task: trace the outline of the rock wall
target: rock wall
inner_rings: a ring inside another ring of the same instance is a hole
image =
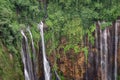
[[[73,49],[68,50],[70,51],[64,52],[64,48],[60,46],[65,46],[67,41],[65,37],[62,37],[60,40],[60,44],[57,49],[56,48],[55,54],[51,54],[48,58],[48,59],[50,63],[52,69],[55,63],[55,59],[56,61],[57,67],[57,68],[59,75],[60,75],[64,76],[65,80],[102,80],[101,77],[101,68],[100,59],[101,61],[100,52],[100,26],[97,22],[96,25],[96,29],[97,33],[95,32],[93,36],[95,36],[95,43],[96,44],[92,45],[91,44],[87,39],[87,35],[85,38],[87,42],[86,42],[87,44],[83,45],[88,47],[89,54],[88,57],[88,63],[86,63],[86,61],[85,56],[83,51],[82,53],[82,51],[77,54],[76,55]],[[110,34],[110,36],[108,36],[108,42],[107,40],[108,46],[108,56],[109,54],[107,61],[108,59],[108,71],[113,72],[114,72],[114,57],[115,51],[114,53],[115,47],[115,23],[114,21],[113,25],[107,28],[109,30]],[[118,69],[118,75],[120,75],[120,57],[119,59],[120,55],[120,24],[118,27],[118,36],[119,40],[118,47],[118,56],[117,60],[118,66],[117,65]],[[113,75],[115,74],[111,73],[108,73],[108,75],[110,75],[112,80],[114,80],[114,76]],[[60,56],[56,59],[55,57],[55,55]],[[39,69],[40,75],[42,74],[40,70]],[[96,38],[96,34],[98,35]],[[40,62],[39,65],[41,64]],[[40,69],[42,69],[41,67]]]

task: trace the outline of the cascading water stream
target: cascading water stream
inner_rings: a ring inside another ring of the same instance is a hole
[[[28,45],[28,41],[26,35],[25,35],[23,30],[21,30],[21,34],[22,34],[24,38],[23,37],[24,41],[23,39],[24,43],[22,43],[22,51],[21,52],[23,53],[21,53],[24,66],[24,68],[25,80],[35,80],[34,77],[33,72],[32,61],[30,57],[30,54]]]
[[[104,74],[104,80],[108,80],[108,69],[107,71],[108,67],[108,59],[107,61],[108,57],[108,50],[107,37],[108,33],[107,35],[107,29],[105,29],[103,33],[104,41],[104,47],[105,51],[104,49],[104,55],[102,56],[104,59],[104,72],[105,76]]]
[[[29,73],[28,75],[27,67],[25,61],[25,55],[23,55],[24,53],[23,49],[21,49],[21,53],[22,59],[24,66],[24,70],[25,80],[30,80]]]
[[[108,80],[108,45],[107,40],[108,34],[107,27],[103,32],[101,28],[100,31],[100,53],[101,55],[100,54],[101,58],[101,80]],[[98,22],[99,25],[102,25],[100,24],[102,23]]]
[[[43,28],[43,24],[42,21],[39,25],[38,23],[38,28],[40,29],[40,33],[42,41],[42,48],[43,56],[43,60],[44,70],[45,80],[50,80],[50,67],[48,62],[46,58],[45,46],[44,41],[44,35]]]
[[[104,73],[103,68],[104,66],[103,65],[104,63],[102,55],[103,57],[103,47],[102,34],[102,30],[100,28],[100,50],[101,62],[101,80],[103,80],[103,75]],[[100,25],[100,22],[97,23]]]
[[[61,79],[56,71],[57,70],[54,71],[57,78],[56,80],[61,80]]]
[[[33,37],[31,32],[28,26],[27,31],[29,32],[31,39],[32,43],[32,47],[33,59],[33,65],[34,69],[33,67],[34,75],[35,80],[38,80],[36,72],[37,72],[37,64],[36,55],[36,51],[34,45]]]
[[[101,27],[101,25],[102,23],[98,21],[99,28],[98,26],[96,29],[95,37],[96,43],[96,47],[97,51],[95,52],[98,54],[93,54],[92,52],[89,54],[95,55],[94,58],[96,61],[92,62],[96,64],[90,66],[95,68],[95,71],[93,70],[94,73],[92,74],[97,74],[93,77],[95,78],[89,78],[89,74],[87,71],[86,74],[88,76],[85,76],[86,80],[92,79],[105,80],[117,80],[117,62],[118,46],[118,31],[119,25],[118,21],[116,21],[115,26],[111,27],[107,27],[103,30]],[[36,57],[36,51],[34,45],[33,37],[31,32],[29,28],[27,28],[28,33],[29,31],[31,42],[31,49],[33,50],[29,50],[28,40],[26,35],[22,29],[21,32],[21,33],[23,37],[22,42],[21,55],[24,67],[24,70],[25,80],[38,80],[37,73],[37,66],[38,68]],[[42,21],[39,25],[38,23],[38,28],[39,28],[42,41],[42,49],[43,59],[44,75],[45,80],[50,80],[51,77],[50,72],[50,66],[48,61],[47,60],[45,49],[44,36],[43,25]],[[56,76],[56,78],[57,80],[61,80],[56,70],[54,68],[54,72]],[[52,38],[53,46],[55,50],[54,38],[54,34],[53,32]],[[56,57],[54,57],[55,60],[55,65],[56,63]],[[54,56],[56,55],[56,52],[54,52]],[[99,69],[100,71],[100,72],[98,71]],[[98,74],[102,73],[101,74],[101,75]],[[30,57],[33,56],[32,58]]]
[[[117,57],[118,53],[118,34],[119,24],[117,20],[114,27],[114,25],[109,27],[106,27],[104,30],[100,27],[102,27],[101,25],[102,23],[98,21],[98,24],[101,29],[100,30],[100,58],[101,58],[100,62],[101,66],[100,65],[101,69],[100,71],[101,73],[101,79],[99,80],[117,80],[117,65],[118,67],[117,63],[117,61],[118,55]],[[97,42],[96,40],[96,44],[99,44]],[[97,39],[97,35],[96,33],[96,37]],[[105,23],[104,21],[103,24]],[[95,45],[97,46],[99,45]]]
[[[115,29],[115,66],[114,73],[114,77],[115,79],[113,80],[117,80],[117,50],[118,38],[118,22],[116,20]]]

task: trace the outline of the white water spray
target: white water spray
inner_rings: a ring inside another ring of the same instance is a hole
[[[43,23],[42,22],[38,24],[38,28],[40,29],[40,33],[42,41],[42,48],[43,56],[43,60],[44,70],[45,80],[50,80],[50,67],[48,62],[46,58],[45,46],[44,41],[44,36],[43,27]]]

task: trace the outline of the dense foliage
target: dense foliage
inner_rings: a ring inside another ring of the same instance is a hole
[[[47,48],[48,53],[50,54],[54,49],[58,48],[60,41],[61,37],[66,37],[67,41],[66,45],[64,46],[63,46],[65,51],[67,51],[70,49],[74,49],[75,53],[81,52],[79,51],[82,50],[86,53],[86,58],[88,53],[86,46],[83,45],[83,41],[84,36],[87,35],[91,43],[94,44],[94,38],[92,34],[94,32],[95,28],[95,27],[94,23],[99,20],[101,21],[105,21],[109,24],[113,21],[115,21],[120,15],[120,1],[118,0],[0,0],[0,61],[0,79],[2,76],[3,80],[17,80],[23,78],[22,68],[21,63],[20,51],[21,47],[20,48],[21,40],[21,36],[20,31],[21,29],[25,29],[25,27],[30,26],[32,31],[32,32],[36,45],[38,40],[39,42],[39,33],[37,30],[37,24],[42,20],[46,22],[44,23],[48,26],[48,30],[45,34],[46,45],[49,40],[50,40],[54,41],[50,44],[49,42],[49,46],[51,45],[52,47]],[[12,61],[11,63],[9,58],[11,54],[13,57],[13,63]],[[78,45],[81,44],[82,44],[82,45]]]
[[[39,2],[35,0],[17,0],[19,1],[13,0],[0,0],[0,43],[1,41],[0,50],[1,48],[0,53],[0,79],[2,76],[3,80],[18,80],[18,77],[21,80],[23,80],[23,75],[21,61],[20,53],[21,47],[21,36],[20,31],[21,29],[25,29],[26,26],[30,26],[33,30],[33,34],[35,34],[34,38],[37,40],[39,37],[38,38],[38,33],[36,33],[36,26],[38,22],[39,22],[42,17],[38,17],[44,15],[40,13],[40,2]],[[12,57],[12,61],[11,59]]]

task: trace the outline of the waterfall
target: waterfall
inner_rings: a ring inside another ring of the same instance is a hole
[[[101,80],[103,80],[103,75],[104,73],[103,66],[104,68],[103,63],[104,65],[103,56],[103,45],[102,34],[102,30],[100,28],[100,50],[101,62]],[[100,22],[98,22],[98,23],[100,27]]]
[[[33,71],[32,62],[30,55],[29,49],[28,42],[26,35],[25,35],[23,30],[21,30],[21,33],[23,37],[23,40],[21,53],[24,66],[24,70],[25,80],[35,80],[34,77]]]
[[[44,70],[45,80],[50,80],[50,67],[48,62],[46,58],[45,46],[44,39],[43,24],[42,22],[38,24],[38,28],[40,29],[40,33],[42,41],[42,48],[43,56],[43,60]]]
[[[119,25],[118,21],[116,21],[115,26],[109,27],[107,27],[103,29],[102,30],[101,25],[102,23],[98,21],[98,25],[97,23],[95,33],[96,42],[95,40],[96,45],[95,45],[97,50],[96,53],[98,54],[93,54],[92,50],[89,50],[92,52],[88,52],[95,58],[91,60],[91,69],[88,68],[90,68],[89,66],[85,66],[87,67],[86,73],[86,77],[85,75],[86,80],[92,79],[103,80],[117,80],[117,65],[118,47],[118,31]],[[25,31],[21,30],[21,33],[23,37],[22,40],[21,55],[24,68],[24,70],[25,80],[38,80],[37,73],[37,67],[38,69],[37,60],[37,56],[35,48],[34,43],[33,37],[29,27],[27,29],[28,33],[29,31],[30,39],[32,40],[28,40],[27,36],[26,37]],[[43,28],[43,24],[42,22],[38,24],[38,27],[40,31],[41,40],[42,46],[43,62],[44,72],[44,76],[45,80],[50,80],[51,77],[50,72],[50,66],[48,61],[47,58],[45,50],[44,33]],[[56,70],[54,68],[54,72],[57,80],[61,80]],[[93,72],[94,76],[95,77],[91,78],[88,75],[90,74],[88,70],[88,69],[90,70],[92,69],[93,71],[90,72]],[[31,41],[31,50],[29,50],[29,48],[28,41]],[[52,39],[53,43],[54,43],[54,34],[53,32]],[[55,51],[55,45],[53,44],[52,47],[53,45],[54,49]],[[55,59],[55,65],[56,63],[56,57],[54,57]],[[54,51],[54,55],[56,55],[56,52]],[[90,49],[92,49],[92,46],[90,46]],[[92,64],[92,60],[93,62],[95,64]],[[89,63],[90,65],[90,60]]]
[[[101,80],[117,80],[117,56],[118,52],[117,54],[118,50],[118,23],[116,20],[115,26],[111,27],[106,28],[108,27],[106,27],[103,31],[103,29],[100,29],[100,53],[101,61],[100,59],[101,65]],[[100,26],[101,28],[101,24],[99,21],[98,23]],[[111,33],[110,31],[111,29]]]
[[[61,80],[61,79],[56,71],[57,70],[54,71],[56,76],[57,80]]]
[[[104,31],[101,30],[103,29],[100,29],[100,53],[101,55],[100,54],[101,58],[101,80],[108,80],[108,43],[107,42],[108,32],[106,27]],[[102,25],[100,24],[102,23],[98,22],[99,25]]]
[[[21,53],[22,59],[24,66],[24,70],[25,80],[30,80],[29,73],[28,75],[27,67],[25,61],[25,57],[23,49],[21,49]]]
[[[115,66],[114,73],[114,77],[115,79],[113,80],[117,80],[117,50],[118,38],[118,30],[117,32],[118,28],[118,22],[116,20],[115,29]]]
[[[103,80],[103,73],[104,75],[103,68],[103,63],[104,65],[103,56],[103,49],[102,45],[103,47],[102,43],[103,45],[102,40],[102,31],[100,29],[100,50],[101,62],[101,80]]]
[[[34,72],[34,76],[35,80],[39,80],[37,78],[37,73],[36,75],[37,69],[37,64],[36,55],[36,51],[34,45],[33,37],[31,32],[28,26],[27,31],[29,32],[31,39],[32,43],[32,47],[33,59],[33,68],[34,66],[33,70]]]
[[[105,51],[104,49],[104,55],[102,56],[104,59],[104,71],[105,75],[104,76],[104,80],[108,80],[108,69],[107,71],[108,67],[108,48],[107,37],[108,33],[107,35],[107,29],[105,29],[103,33],[104,41],[104,47]]]

